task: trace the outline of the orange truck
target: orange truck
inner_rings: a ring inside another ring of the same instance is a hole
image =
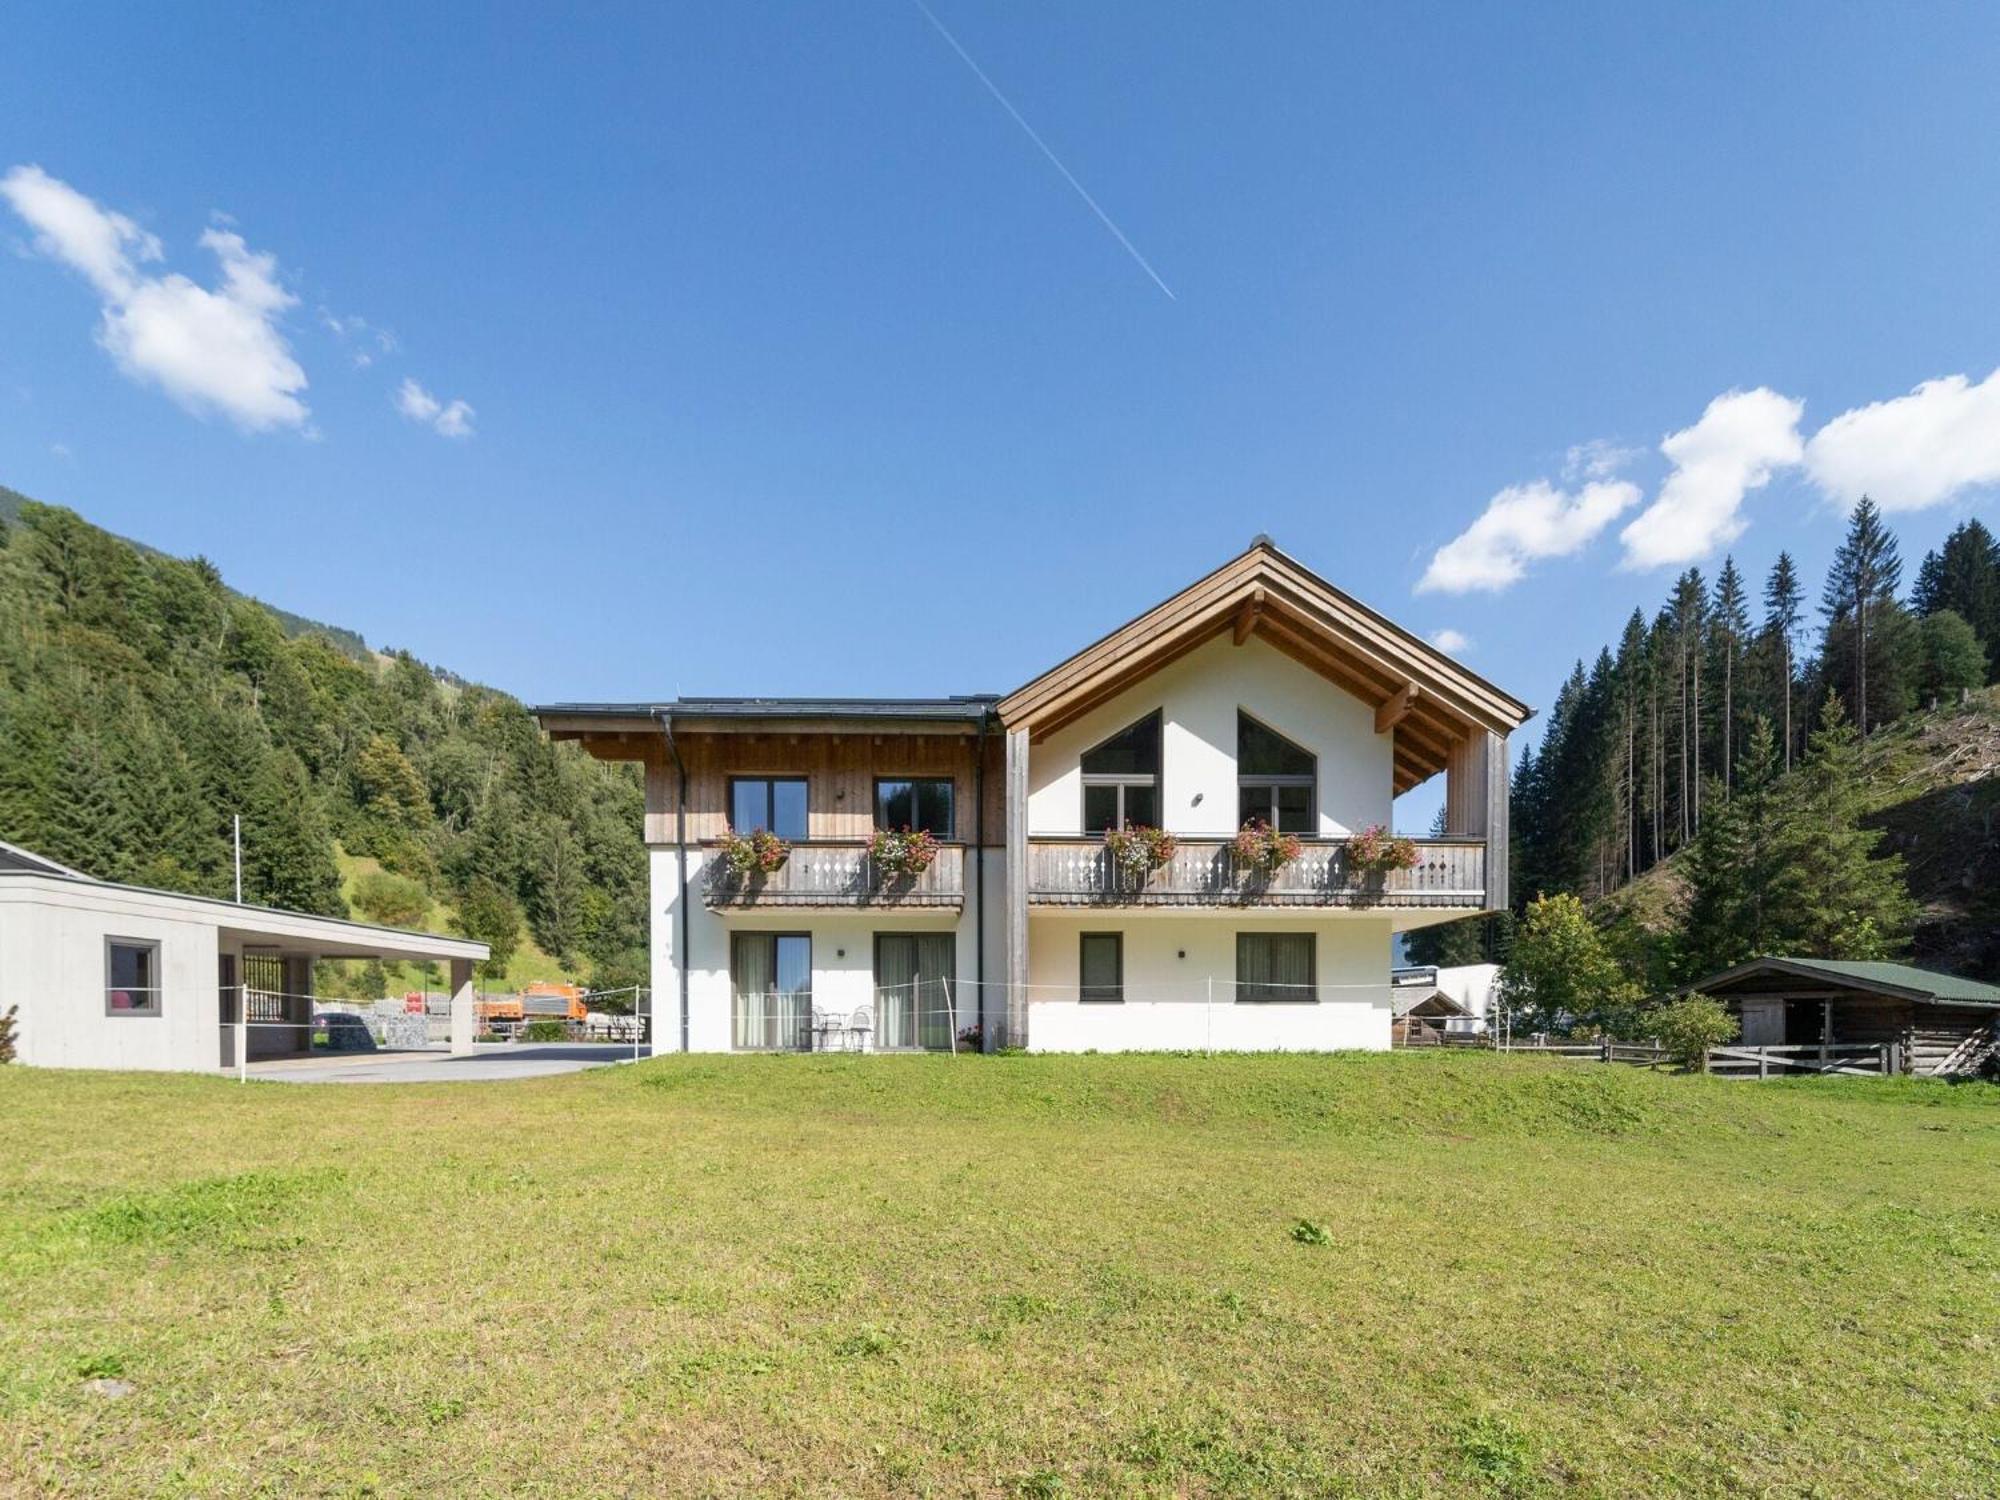
[[[544,1020],[551,1019],[580,1024],[586,1019],[585,992],[580,986],[547,982],[537,982],[526,985],[519,998],[524,1020]]]

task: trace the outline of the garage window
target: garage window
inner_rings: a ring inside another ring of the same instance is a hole
[[[112,1016],[159,1015],[161,1008],[161,991],[159,981],[159,947],[158,943],[110,937],[106,943],[106,1014]]]

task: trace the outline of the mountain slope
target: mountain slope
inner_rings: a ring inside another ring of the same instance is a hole
[[[1910,961],[1941,971],[1988,978],[2000,973],[2000,686],[1974,694],[1966,704],[1907,716],[1874,732],[1863,750],[1865,824],[1886,831],[1883,851],[1902,855],[1910,889],[1921,908]],[[1625,923],[1655,938],[1667,935],[1687,894],[1678,853],[1596,903],[1597,915],[1610,926]]]
[[[372,654],[363,637],[351,630],[318,622],[229,589],[229,596],[259,604],[277,620],[288,636],[301,637],[314,635],[324,637],[344,653],[357,659],[366,659]],[[21,520],[26,507],[40,503],[10,488],[0,485],[0,526],[15,524]],[[144,555],[164,557],[168,555],[144,543],[106,532]]]
[[[636,773],[545,742],[518,701],[398,654],[369,653],[358,636],[286,617],[227,587],[210,564],[180,560],[109,534],[69,512],[7,494],[0,534],[0,836],[103,878],[221,896],[231,889],[230,822],[242,816],[247,900],[391,923],[443,923],[495,946],[487,978],[498,983],[539,949],[558,970],[525,977],[584,977],[607,986],[645,979],[645,853],[640,838],[642,793]]]

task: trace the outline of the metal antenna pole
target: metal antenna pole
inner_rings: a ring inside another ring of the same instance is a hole
[[[240,815],[235,813],[232,817],[233,831],[234,880],[234,898],[237,905],[242,903],[241,821]]]

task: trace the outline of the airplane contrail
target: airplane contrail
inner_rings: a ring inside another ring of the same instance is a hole
[[[1138,265],[1170,300],[1178,301],[1174,293],[1117,225],[1039,135],[923,0],[911,0],[914,5],[957,54],[987,90],[1007,112]]]

